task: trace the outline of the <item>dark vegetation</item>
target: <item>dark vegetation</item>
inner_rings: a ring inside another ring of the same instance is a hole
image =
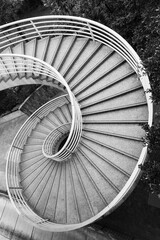
[[[1,91],[0,94],[0,116],[6,115],[7,114],[18,109],[18,108],[29,95],[40,85],[30,85],[28,86],[20,86],[16,87]]]
[[[143,166],[140,166],[143,171],[142,180],[130,196],[118,209],[108,216],[97,222],[101,228],[106,227],[112,228],[113,230],[131,235],[131,239],[137,239],[136,236],[146,239],[155,240],[159,239],[160,234],[159,225],[160,217],[158,209],[148,205],[148,194],[147,190],[152,193],[160,194],[160,121],[160,107],[158,108],[160,101],[160,15],[160,0],[83,0],[7,0],[1,0],[0,13],[0,24],[4,24],[21,18],[30,17],[38,15],[42,15],[43,11],[46,15],[46,10],[51,14],[57,14],[72,15],[84,17],[97,21],[113,29],[126,39],[140,56],[142,60],[150,79],[152,96],[152,100],[157,110],[154,123],[152,127],[145,125],[143,127],[146,132],[146,137],[145,141],[148,145],[149,158]],[[16,108],[20,104],[34,91],[37,86],[20,86],[0,92],[0,113],[1,115]],[[37,8],[43,10],[40,14],[36,10]]]
[[[43,2],[40,0],[1,0],[0,3],[0,24],[3,24],[17,20],[23,17],[24,14],[26,14],[26,12],[30,12],[34,10],[36,8],[40,6],[43,6]]]
[[[99,22],[111,28],[117,32],[127,40],[140,56],[148,74],[150,79],[152,96],[152,101],[156,104],[160,104],[160,34],[160,1],[158,0],[101,0],[54,0],[2,0],[0,8],[0,23],[2,24],[16,20],[25,16],[31,16],[30,13],[40,6],[49,9],[50,14],[72,15],[85,17]],[[159,122],[154,124],[151,128],[147,125],[143,126],[146,131],[146,137],[145,141],[149,146],[149,160],[141,167],[144,173],[142,179],[146,185],[147,188],[152,192],[160,193],[160,160],[153,154],[160,144],[160,125]],[[0,115],[6,111],[10,110],[22,102],[24,98],[34,90],[32,86],[30,87],[21,86],[1,92],[0,99]]]

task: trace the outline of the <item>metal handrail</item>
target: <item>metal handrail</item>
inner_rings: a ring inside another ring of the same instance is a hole
[[[43,38],[47,36],[72,35],[79,37],[89,38],[96,41],[105,44],[103,45],[108,45],[115,50],[120,54],[129,62],[136,72],[138,72],[139,66],[141,63],[141,61],[137,54],[125,40],[118,34],[109,28],[101,24],[91,20],[79,17],[71,16],[63,16],[57,15],[59,16],[45,16],[25,19],[6,24],[0,27],[0,49],[4,49],[8,46],[11,46],[24,41],[28,41],[34,38]]]
[[[67,134],[69,134],[70,128],[71,123],[69,122],[70,123],[66,123],[59,126],[50,132],[50,133],[46,138],[43,143],[42,150],[43,154],[48,158],[52,158],[54,160],[58,161],[62,161],[68,159],[68,156],[69,158],[72,152],[72,149],[69,149],[68,146],[64,149],[63,153],[68,153],[70,154],[64,157],[62,156],[64,155],[59,155],[55,157],[55,148],[57,144],[57,141]]]
[[[39,39],[40,38],[59,36],[61,35],[68,36],[74,36],[82,38],[87,38],[111,47],[114,50],[120,54],[131,66],[137,74],[142,84],[145,91],[150,88],[149,81],[140,59],[136,52],[132,48],[121,36],[109,28],[101,24],[91,20],[83,18],[70,16],[44,16],[42,17],[30,18],[6,24],[0,27],[0,51],[7,47],[15,45],[24,41],[28,41],[35,38]],[[143,164],[147,153],[147,146],[145,146],[142,151],[139,159],[137,163],[136,167],[127,183],[121,191],[111,203],[105,208],[95,216],[88,220],[82,223],[70,225],[63,225],[63,229],[66,231],[75,229],[79,227],[82,227],[94,221],[103,215],[107,212],[108,213],[111,211],[123,201],[127,194],[133,187],[140,174],[140,170],[138,167],[139,164]],[[53,230],[52,228],[55,224],[52,223],[45,219],[43,219],[38,216],[31,213],[29,207],[25,204],[25,200],[21,199],[23,208],[22,213],[24,209],[28,214],[28,216],[32,215],[30,220],[33,222],[40,224],[42,229],[49,230]],[[146,95],[148,106],[149,114],[148,119],[148,123],[151,127],[153,115],[153,106],[150,97],[150,93],[147,93]],[[75,116],[74,124],[75,123],[73,128],[76,128],[77,135],[81,131],[78,122],[81,118],[80,113]],[[74,101],[72,108],[76,109],[77,113],[80,109],[77,110],[77,103]],[[56,231],[60,231],[62,226],[56,223]],[[17,149],[17,155],[21,154],[21,149]],[[16,191],[18,197],[21,191],[20,189]],[[9,192],[14,195],[13,189]],[[74,145],[74,140],[69,143]],[[14,68],[11,74],[16,72]],[[2,69],[3,74],[4,73],[4,69]],[[39,68],[39,74],[41,71]]]
[[[12,75],[22,73],[22,72],[34,74],[36,76],[43,75],[51,78],[64,85],[68,93],[69,94],[61,96],[50,101],[45,104],[32,114],[22,126],[15,137],[12,143],[8,156],[6,167],[6,176],[7,190],[10,198],[17,211],[34,224],[40,224],[46,226],[46,230],[48,225],[47,222],[49,221],[40,217],[28,206],[27,202],[24,198],[22,193],[22,189],[19,182],[19,172],[18,172],[21,156],[22,151],[27,139],[31,132],[45,115],[51,111],[62,105],[66,102],[71,104],[72,116],[72,120],[69,135],[66,142],[61,150],[64,152],[67,147],[75,140],[75,135],[78,136],[77,140],[77,145],[78,143],[80,139],[82,128],[82,121],[78,121],[81,119],[81,112],[78,104],[68,85],[61,75],[52,67],[46,63],[38,59],[28,56],[16,54],[0,54],[1,63],[0,64],[0,76],[4,78],[9,73],[12,78]],[[76,149],[76,145],[70,150],[73,151]],[[79,126],[77,135],[77,124]],[[4,68],[8,70],[4,72]],[[49,225],[53,225],[53,223],[49,223]]]

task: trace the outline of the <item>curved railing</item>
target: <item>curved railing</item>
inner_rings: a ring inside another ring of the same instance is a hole
[[[61,159],[64,160],[70,156],[71,154],[71,150],[67,148],[64,151],[64,153],[59,154],[58,151],[60,147],[61,146],[57,146],[58,141],[59,142],[61,143],[65,140],[69,133],[70,129],[70,124],[72,123],[66,123],[68,124],[63,124],[60,126],[59,126],[52,131],[50,133],[46,138],[44,141],[42,148],[43,155],[47,157],[45,158],[52,158],[55,160],[60,161]]]
[[[91,20],[83,18],[71,16],[45,16],[39,17],[25,19],[10,23],[0,26],[0,50],[7,47],[21,42],[30,40],[36,38],[43,38],[48,36],[73,35],[78,37],[82,37],[91,39],[109,46],[115,50],[123,56],[130,64],[134,69],[137,72],[141,70],[141,61],[137,54],[125,40],[118,34],[109,28],[101,24]]]
[[[18,43],[36,38],[39,39],[50,36],[73,36],[87,38],[105,45],[109,46],[121,55],[122,55],[131,66],[137,74],[142,83],[144,90],[145,91],[150,88],[149,81],[140,59],[136,53],[128,43],[119,35],[107,27],[99,23],[86,19],[77,17],[65,16],[46,16],[42,17],[30,18],[0,26],[0,51],[9,46],[13,46]],[[65,144],[60,151],[63,152],[66,146],[75,149],[74,142],[75,144],[75,139],[80,139],[81,131],[81,125],[78,123],[82,121],[79,107],[68,86],[62,77],[62,82],[60,81],[58,72],[54,71],[52,67],[42,61],[30,57],[33,61],[29,62],[29,57],[23,56],[26,60],[24,65],[19,65],[21,72],[26,70],[26,64],[28,68],[27,72],[32,72],[37,78],[38,74],[43,74],[59,81],[66,87],[69,95],[72,107],[72,123],[70,132],[74,133],[69,136]],[[46,219],[42,219],[32,211],[26,203],[22,195],[22,190],[18,184],[18,166],[16,160],[21,154],[21,146],[17,146],[16,150],[12,151],[14,146],[11,147],[10,154],[13,151],[12,157],[7,164],[8,176],[12,170],[12,173],[15,177],[13,181],[8,181],[8,190],[11,196],[12,202],[14,198],[14,204],[19,208],[23,208],[19,211],[34,223],[36,224],[40,224],[43,229],[52,230],[53,223],[50,222]],[[76,229],[77,227],[81,227],[94,221],[106,213],[108,213],[120,204],[126,197],[128,192],[132,190],[136,182],[140,175],[140,170],[138,165],[144,163],[147,153],[147,146],[144,146],[136,166],[129,180],[122,190],[110,204],[98,214],[92,218],[82,223],[72,226],[66,225],[64,231]],[[150,98],[150,93],[146,94],[149,112],[148,119],[148,123],[151,127],[153,112],[153,107]],[[7,64],[11,71],[9,72],[5,68],[6,64],[1,69],[1,76],[5,76],[8,74],[17,74],[17,62],[15,62],[16,68],[12,69],[10,68],[11,62]],[[13,61],[22,56],[14,55]],[[62,227],[57,224],[56,225],[56,231]],[[17,144],[23,140],[16,138]],[[35,119],[35,124],[39,120]],[[10,166],[8,163],[11,159]],[[5,55],[1,55],[0,58]],[[57,75],[59,79],[56,79]],[[71,135],[73,136],[71,141]]]
[[[0,49],[1,51],[8,46],[12,46],[16,44],[24,41],[28,41],[36,38],[41,39],[45,37],[52,36],[73,36],[87,38],[92,40],[103,44],[109,46],[123,56],[126,61],[131,65],[141,81],[145,91],[151,88],[150,87],[147,75],[141,61],[139,57],[132,47],[127,43],[127,41],[114,31],[104,25],[91,20],[79,17],[71,16],[56,15],[54,16],[45,16],[30,18],[25,19],[17,21],[0,26]],[[153,112],[152,105],[150,99],[150,95],[149,92],[146,96],[150,113],[148,123],[151,127],[152,122],[152,118]]]
[[[70,145],[72,141],[75,137],[77,134],[77,130],[75,134],[75,129],[79,129],[80,135],[79,133],[78,138],[80,138],[82,127],[82,121],[81,112],[78,104],[68,85],[64,79],[58,71],[48,64],[44,62],[43,61],[30,56],[14,54],[0,54],[0,78],[5,78],[6,76],[10,77],[13,75],[21,73],[32,73],[36,77],[43,75],[51,78],[54,83],[56,81],[55,80],[63,85],[66,89],[68,93],[70,100],[72,111],[72,122],[69,136],[64,146],[61,150],[63,150],[66,146]]]
[[[63,147],[55,151],[53,150],[57,144],[56,144],[59,139],[61,143],[61,138],[67,134],[67,137],[69,134],[71,122],[60,126],[53,130],[46,138],[43,145],[42,150],[43,154],[48,158],[51,158],[56,161],[62,161],[66,160],[71,157],[72,154],[76,149],[79,143],[81,137],[82,127],[82,118],[80,112],[80,110],[78,104],[75,105],[76,112],[78,112],[80,113],[76,115],[75,119],[75,123],[72,135],[72,137],[68,142],[68,137],[66,142]]]
[[[50,101],[45,104],[31,115],[23,125],[15,137],[12,143],[8,156],[6,167],[6,176],[7,190],[10,198],[14,206],[15,206],[19,213],[34,224],[39,224],[44,225],[44,229],[48,229],[54,223],[49,223],[48,226],[46,222],[47,220],[40,217],[35,213],[32,210],[27,204],[27,202],[23,196],[22,191],[19,180],[19,167],[21,156],[22,151],[27,139],[31,132],[34,127],[40,122],[41,118],[45,116],[51,111],[61,106],[65,103],[70,103],[72,112],[72,123],[71,121],[68,137],[65,143],[60,152],[64,152],[70,148],[70,153],[74,152],[79,142],[81,137],[82,127],[82,121],[81,112],[78,104],[75,98],[66,82],[60,74],[52,67],[46,63],[38,59],[31,57],[23,55],[13,54],[0,54],[1,63],[0,64],[0,77],[4,78],[8,75],[11,76],[15,74],[23,73],[32,73],[36,77],[43,75],[51,78],[55,81],[60,82],[66,89],[68,93],[67,95],[64,95]],[[62,161],[63,159],[59,159]]]

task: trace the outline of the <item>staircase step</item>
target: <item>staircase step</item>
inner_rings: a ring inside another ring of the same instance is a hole
[[[113,135],[101,134],[101,132],[97,133],[99,132],[84,131],[83,137],[92,141],[93,138],[93,142],[97,141],[101,146],[106,145],[106,148],[113,148],[115,151],[119,149],[120,151],[129,153],[129,154],[134,156],[138,158],[140,155],[141,151],[143,147],[143,142],[141,141],[136,141],[128,138],[128,139],[118,137]]]
[[[52,66],[58,70],[58,67],[59,69],[61,63],[66,56],[66,48],[68,51],[69,46],[70,48],[70,44],[72,41],[73,37],[58,37],[60,38],[59,40],[59,44],[57,49],[55,50],[57,50],[55,54],[54,59],[52,62]]]
[[[33,195],[37,189],[41,182],[42,181],[44,181],[45,182],[47,174],[51,166],[51,162],[49,161],[45,161],[41,166],[28,176],[27,177],[27,178],[21,181],[21,184],[23,188],[23,193],[25,197],[25,198],[29,200]]]
[[[91,41],[87,42],[85,41],[87,40],[82,40],[82,43],[87,45],[88,46],[81,49],[83,50],[78,58],[76,58],[76,62],[74,59],[74,64],[73,64],[71,69],[70,70],[67,74],[67,77],[65,74],[65,77],[67,81],[67,82],[71,82],[72,80],[73,79],[78,75],[87,64],[92,57],[96,54],[101,46],[100,44],[97,44],[93,46],[92,42]],[[87,55],[87,59],[86,57]]]
[[[42,121],[36,128],[35,130],[45,134],[46,136],[52,131],[52,127],[51,129],[48,125],[43,125]]]
[[[24,153],[37,151],[41,150],[42,146],[41,148],[41,144],[33,144],[35,145],[31,144],[33,145],[26,144],[24,147]]]
[[[57,117],[59,120],[61,124],[61,125],[67,123],[68,122],[67,119],[61,110],[61,108],[58,108],[54,111],[54,115],[57,116]]]
[[[117,167],[118,166],[114,164],[111,159],[106,158],[107,154],[107,148],[106,148],[101,145],[97,143],[99,143],[98,141],[92,142],[85,138],[81,143],[83,146],[83,152],[91,159],[94,166],[98,169],[99,173],[103,175],[106,180],[112,187],[114,189],[118,192],[121,190],[127,181],[130,175],[121,168]]]
[[[85,94],[84,95],[82,90],[82,92],[80,91],[78,92],[82,95],[78,96],[80,95],[77,93],[77,97],[80,103],[81,102],[86,101],[84,102],[90,101],[88,102],[95,100],[105,92],[110,95],[112,95],[114,92],[109,89],[115,87],[115,89],[118,93],[119,87],[117,89],[117,84],[121,84],[120,88],[122,91],[126,89],[130,86],[131,88],[139,86],[139,82],[134,80],[136,79],[136,77],[135,73],[131,70],[125,74],[122,73],[121,76],[116,77],[114,76],[110,78],[110,73],[107,80],[108,81],[101,82],[102,85],[96,85],[98,86],[94,89],[92,89],[92,85],[98,84],[101,79],[100,77],[91,82],[93,83],[88,84],[84,90],[85,92]],[[87,90],[91,89],[90,90],[90,91]],[[103,79],[103,76],[102,78]],[[107,91],[109,92],[106,92]]]
[[[128,110],[134,107],[141,107],[146,105],[147,108],[147,106],[145,97],[141,89],[134,89],[133,93],[129,91],[133,90],[133,89],[131,89],[126,92],[120,92],[119,95],[113,95],[105,97],[102,96],[99,100],[100,101],[93,101],[89,104],[83,105],[82,103],[81,108],[82,110],[84,115],[87,114],[93,114],[97,112],[97,108],[100,113],[111,111],[116,111],[126,109],[128,108]],[[127,100],[127,105],[126,102],[126,98]],[[139,97],[136,96],[138,95]]]
[[[35,156],[33,154],[29,154],[29,156],[26,154],[22,154],[21,161],[19,165],[19,171],[22,172],[26,170],[27,169],[33,168],[32,167],[32,165],[35,165],[36,168],[36,164],[42,162],[40,161],[45,161],[46,159],[42,154]]]
[[[67,213],[66,204],[66,185],[65,181],[66,175],[65,163],[63,164],[61,164],[60,180],[59,181],[58,188],[56,196],[56,201],[55,212],[53,213],[54,217],[54,221],[62,224],[66,223],[67,219],[66,220],[67,216],[66,211]]]
[[[32,56],[30,57],[35,57],[36,51],[37,42],[36,39],[34,39],[26,43],[25,44],[25,55]],[[29,68],[31,72],[26,73],[26,78],[32,77],[34,75],[32,74],[33,68],[33,63],[29,64],[31,65]]]
[[[142,118],[143,120],[147,120],[148,115],[148,111],[147,107],[146,102],[140,102],[142,103],[132,104],[127,104],[120,107],[114,107],[103,109],[100,111],[82,111],[84,119],[84,121],[88,120],[95,121],[105,121],[103,120],[112,121],[120,121],[124,120],[129,122],[132,121],[137,121],[141,122]]]
[[[99,141],[96,142],[96,139],[91,138],[87,136],[83,135],[83,139],[85,139],[85,141],[90,142],[91,142],[91,144],[95,145],[97,143],[99,145],[101,146],[99,147],[106,148],[106,150],[109,149],[113,151],[115,151],[125,156],[127,156],[136,160],[138,160],[138,157],[135,155],[133,155],[127,151],[124,151],[114,146]]]
[[[43,190],[43,194],[41,194],[41,195],[37,200],[36,202],[35,200],[36,207],[34,204],[34,208],[35,208],[37,212],[39,212],[42,217],[43,215],[43,218],[48,219],[49,219],[50,216],[47,215],[45,211],[46,211],[46,209],[47,205],[50,201],[52,205],[52,199],[50,197],[51,193],[53,190],[54,183],[54,179],[55,179],[58,168],[58,163],[55,162],[51,165],[53,166],[49,169],[51,169],[51,173],[48,174],[47,184],[46,184],[44,189],[41,190]],[[50,213],[51,215],[51,212]]]
[[[71,122],[72,121],[72,117],[70,111],[69,110],[69,106],[67,105],[63,105],[61,108],[61,110],[66,119],[67,122]]]
[[[65,179],[66,187],[66,210],[67,208],[66,215],[67,223],[69,224],[73,224],[81,221],[79,210],[79,208],[77,200],[77,196],[75,192],[75,186],[74,184],[72,175],[70,169],[70,162],[66,162],[66,180]]]
[[[25,179],[30,177],[30,175],[34,175],[36,171],[38,171],[39,168],[43,167],[44,163],[45,165],[46,160],[47,159],[43,156],[39,157],[36,157],[31,160],[33,162],[25,161],[21,162],[20,169],[19,174],[20,172],[21,180],[21,181],[25,181]]]
[[[36,53],[35,57],[39,59],[44,60],[45,58],[46,53],[49,42],[49,37],[44,37],[46,38],[43,38],[39,40],[38,40],[36,48]]]
[[[118,121],[114,123],[104,124],[98,123],[100,124],[92,124],[92,121],[90,125],[89,121],[88,123],[85,122],[83,130],[85,131],[86,128],[92,131],[92,130],[97,132],[97,131],[101,132],[105,132],[114,134],[118,135],[127,136],[127,137],[132,139],[133,138],[138,138],[139,140],[142,139],[145,133],[144,131],[138,123],[137,124],[133,123],[134,124],[128,123],[130,124],[124,123],[119,123]]]
[[[32,133],[30,137],[32,138],[36,138],[34,139],[38,138],[42,140],[44,140],[46,137],[46,133],[42,132],[41,132],[36,129],[37,130],[32,130]]]
[[[75,84],[74,80],[80,78],[86,73],[84,72],[88,72],[88,69],[91,68],[98,57],[96,58],[97,55],[99,55],[99,52],[102,47],[101,43],[94,46],[91,43],[91,50],[88,44],[88,46],[86,52],[84,51],[80,58],[81,62],[78,61],[76,61],[80,63],[76,63],[77,68],[78,69],[75,69],[72,75],[67,77],[67,79],[66,79],[72,90],[72,86]],[[79,68],[77,65],[77,64],[79,64]],[[86,54],[85,55],[85,56],[82,55]],[[87,55],[87,59],[86,57]],[[78,75],[78,78],[77,77]]]
[[[4,77],[6,80],[10,78],[12,80],[14,80],[16,77],[17,76],[16,67],[14,63],[14,60],[13,59],[15,58],[9,57],[9,61],[6,57],[2,57],[1,60],[3,62],[3,66],[5,66],[5,70],[6,68],[8,74],[5,76]],[[6,48],[6,49],[2,51],[2,54],[12,54],[12,51],[10,47]]]
[[[37,157],[41,157],[42,155],[42,151],[36,151],[32,152],[28,153],[29,152],[25,153],[22,153],[21,155],[21,159],[22,163],[24,161],[32,160],[30,159]]]
[[[70,55],[67,60],[68,65],[67,66],[64,71],[63,69],[61,70],[62,76],[67,79],[67,75],[68,75],[71,70],[72,72],[73,67],[84,51],[86,47],[87,47],[89,43],[89,39],[77,38],[76,37],[76,41],[72,49],[72,53],[71,51]]]
[[[5,65],[5,62],[4,64],[3,59],[0,59],[0,66],[1,76],[0,74],[1,79],[1,83],[5,86],[6,85],[7,87],[8,84],[5,84],[9,81],[7,80],[12,78],[11,77],[7,68]]]
[[[52,187],[46,207],[44,215],[46,217],[52,221],[54,222],[55,221],[55,217],[56,207],[58,195],[58,191],[61,177],[62,165],[61,163],[58,163],[58,168],[55,174],[54,181]]]
[[[29,201],[35,211],[38,212],[38,210],[37,206],[40,202],[42,196],[43,196],[45,189],[50,182],[49,182],[53,169],[53,162],[50,162],[50,165],[49,162],[44,172],[39,175],[41,176],[37,176],[37,184],[35,181],[33,186],[33,183],[32,189],[29,188],[31,188],[30,186],[26,192],[26,197],[29,197]],[[39,210],[39,215],[43,214],[42,213],[42,209]],[[47,192],[45,196],[46,198],[48,197],[48,193]],[[43,208],[43,205],[40,206]],[[30,197],[29,195],[30,192]]]
[[[42,146],[47,136],[56,128],[68,123],[72,123],[72,106],[66,89],[62,84],[50,77],[46,77],[40,73],[41,67],[38,62],[34,67],[38,74],[26,73],[17,73],[16,69],[20,58],[15,59],[16,65],[11,58],[10,63],[14,70],[12,74],[7,68],[5,59],[1,58],[0,63],[2,69],[1,86],[5,88],[22,84],[41,84],[40,88],[28,100],[28,109],[32,108],[28,115],[35,111],[31,116],[27,128],[33,128],[21,137],[22,142],[19,146],[19,141],[15,140],[13,145],[10,160],[18,152],[20,160],[19,167],[15,169],[19,172],[19,184],[22,188],[23,196],[29,207],[44,220],[46,226],[48,221],[54,223],[56,230],[66,230],[86,224],[100,216],[105,212],[109,213],[112,208],[116,206],[116,202],[120,201],[131,186],[133,173],[142,157],[144,131],[139,124],[147,123],[149,111],[143,87],[138,75],[127,60],[125,60],[122,50],[120,55],[117,50],[120,39],[113,48],[114,35],[110,43],[106,38],[107,45],[103,44],[100,31],[97,36],[100,41],[80,37],[82,32],[87,37],[89,26],[84,24],[80,32],[71,36],[71,29],[66,29],[71,20],[67,20],[66,25],[60,26],[57,18],[53,23],[49,17],[46,29],[40,21],[35,19],[35,26],[31,20],[31,24],[39,30],[39,37],[33,38],[37,33],[31,33],[32,29],[28,29],[28,24],[22,30],[22,34],[29,34],[29,39],[7,48],[2,53],[11,53],[24,54],[40,59],[53,67],[64,77],[79,105],[82,115],[82,134],[76,151],[65,161],[59,162],[55,159],[43,157]],[[56,35],[56,29],[66,26],[65,34]],[[81,130],[78,124],[74,130],[74,139],[81,134],[76,132]],[[43,83],[52,86],[50,90],[42,87]],[[59,149],[64,144],[61,140],[55,148]],[[18,36],[12,31],[13,36],[22,38]],[[70,155],[70,148],[65,151]],[[33,63],[29,68],[33,70]],[[73,31],[77,28],[72,26]],[[98,29],[94,28],[95,34]],[[50,30],[54,26],[53,32]],[[28,30],[23,32],[26,27]],[[33,102],[37,107],[35,109]]]
[[[70,167],[69,165],[70,171],[70,172],[72,183],[74,194],[76,198],[77,205],[79,216],[81,222],[90,218],[93,216],[93,213],[90,207],[90,205],[88,201],[88,197],[86,195],[85,191],[79,175],[78,176],[73,162],[70,162]]]
[[[25,53],[24,44],[25,43],[21,42],[20,43],[16,45],[13,47],[12,46],[12,50],[13,54],[20,54],[24,55]],[[25,77],[24,68],[26,66],[22,65],[22,69],[19,65],[19,68],[21,68],[22,72],[19,72],[18,74],[20,78],[21,78]],[[20,61],[22,64],[22,59],[17,57],[16,56],[17,62],[16,60],[17,66]]]
[[[80,153],[78,156],[78,151],[74,159],[74,163],[73,163],[81,182],[82,182],[84,190],[88,200],[88,204],[89,204],[91,209],[93,213],[93,215],[95,215],[99,212],[105,207],[107,206],[107,203],[105,199],[95,183],[93,179],[92,175],[90,175],[86,167],[83,162],[80,158]]]
[[[119,192],[120,190],[111,182],[103,171],[101,171],[100,167],[97,161],[95,160],[95,156],[93,155],[89,155],[87,154],[87,150],[81,143],[81,147],[79,149],[78,155],[81,159],[87,171],[92,178],[92,180],[96,186],[102,197],[100,198],[107,203],[107,205],[114,199]],[[92,157],[92,156],[94,156],[93,160]],[[90,151],[89,152],[90,154]],[[98,167],[97,165],[98,164]]]
[[[66,63],[66,59],[67,61],[69,56],[70,54],[70,53],[73,48],[76,41],[76,37],[66,37],[65,40],[63,38],[63,42],[61,47],[62,51],[62,56],[59,56],[59,60],[60,59],[59,61],[57,56],[57,67],[55,62],[54,67],[58,70],[56,71],[61,72],[62,68],[64,68]],[[59,55],[61,55],[60,51],[59,50]],[[67,62],[67,67],[68,65],[68,61]],[[64,54],[64,50],[65,48],[65,52]]]
[[[94,101],[92,96],[90,103],[86,104],[88,103],[81,104],[81,109],[86,109],[93,110],[99,108],[97,109],[102,109],[108,107],[113,107],[125,105],[126,101],[127,98],[127,104],[132,104],[140,102],[146,101],[145,95],[143,91],[141,86],[138,86],[128,89],[123,90],[125,91],[120,91],[114,94],[109,95],[106,91],[102,92],[96,96],[97,94],[95,95],[95,99]],[[98,99],[99,97],[99,101]]]
[[[77,82],[75,78],[75,83],[72,79],[71,88],[72,89],[78,88],[79,85],[83,85],[86,78],[88,84],[93,78],[94,75],[94,78],[99,77],[100,74],[106,71],[106,64],[108,68],[109,67],[113,65],[113,61],[114,61],[114,65],[117,60],[121,61],[121,58],[117,58],[115,52],[109,48],[103,47],[100,45],[98,49],[100,50],[92,57],[92,61],[87,62],[87,64],[86,66],[83,62],[84,69],[78,74],[77,78],[79,78],[79,82],[78,80]],[[115,58],[116,60],[116,61],[114,60]],[[110,60],[112,59],[112,61]]]
[[[61,44],[62,38],[63,37],[53,37],[55,38],[51,38],[49,44],[46,55],[45,56],[45,63],[46,61],[49,65],[53,65],[54,63],[54,59],[55,61],[56,56]]]
[[[98,71],[95,71],[100,73],[96,76],[93,74],[89,75],[86,80],[87,82],[85,86],[83,81],[82,80],[80,85],[76,83],[71,87],[73,92],[77,96],[79,95],[84,97],[85,95],[94,92],[96,89],[103,88],[105,89],[107,84],[108,85],[111,84],[112,86],[114,81],[119,82],[120,82],[121,78],[122,78],[123,81],[123,76],[133,72],[133,71],[124,60],[125,59],[120,58],[116,58],[117,54],[113,54],[106,62],[103,67],[104,67],[103,71],[96,70]],[[106,80],[107,78],[107,82]]]
[[[46,116],[46,117],[42,119],[43,126],[44,125],[45,125],[49,127],[49,129],[53,129],[52,130],[56,128],[57,126],[57,124],[52,121],[47,117],[49,116]]]

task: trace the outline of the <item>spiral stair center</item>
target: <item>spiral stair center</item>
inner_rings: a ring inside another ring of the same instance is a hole
[[[50,158],[56,161],[61,161],[69,159],[72,153],[72,151],[67,148],[66,145],[69,135],[71,124],[69,123],[61,126],[50,132],[48,136],[46,137],[42,146],[42,151],[45,157]],[[61,153],[63,149],[65,153],[61,154]]]

